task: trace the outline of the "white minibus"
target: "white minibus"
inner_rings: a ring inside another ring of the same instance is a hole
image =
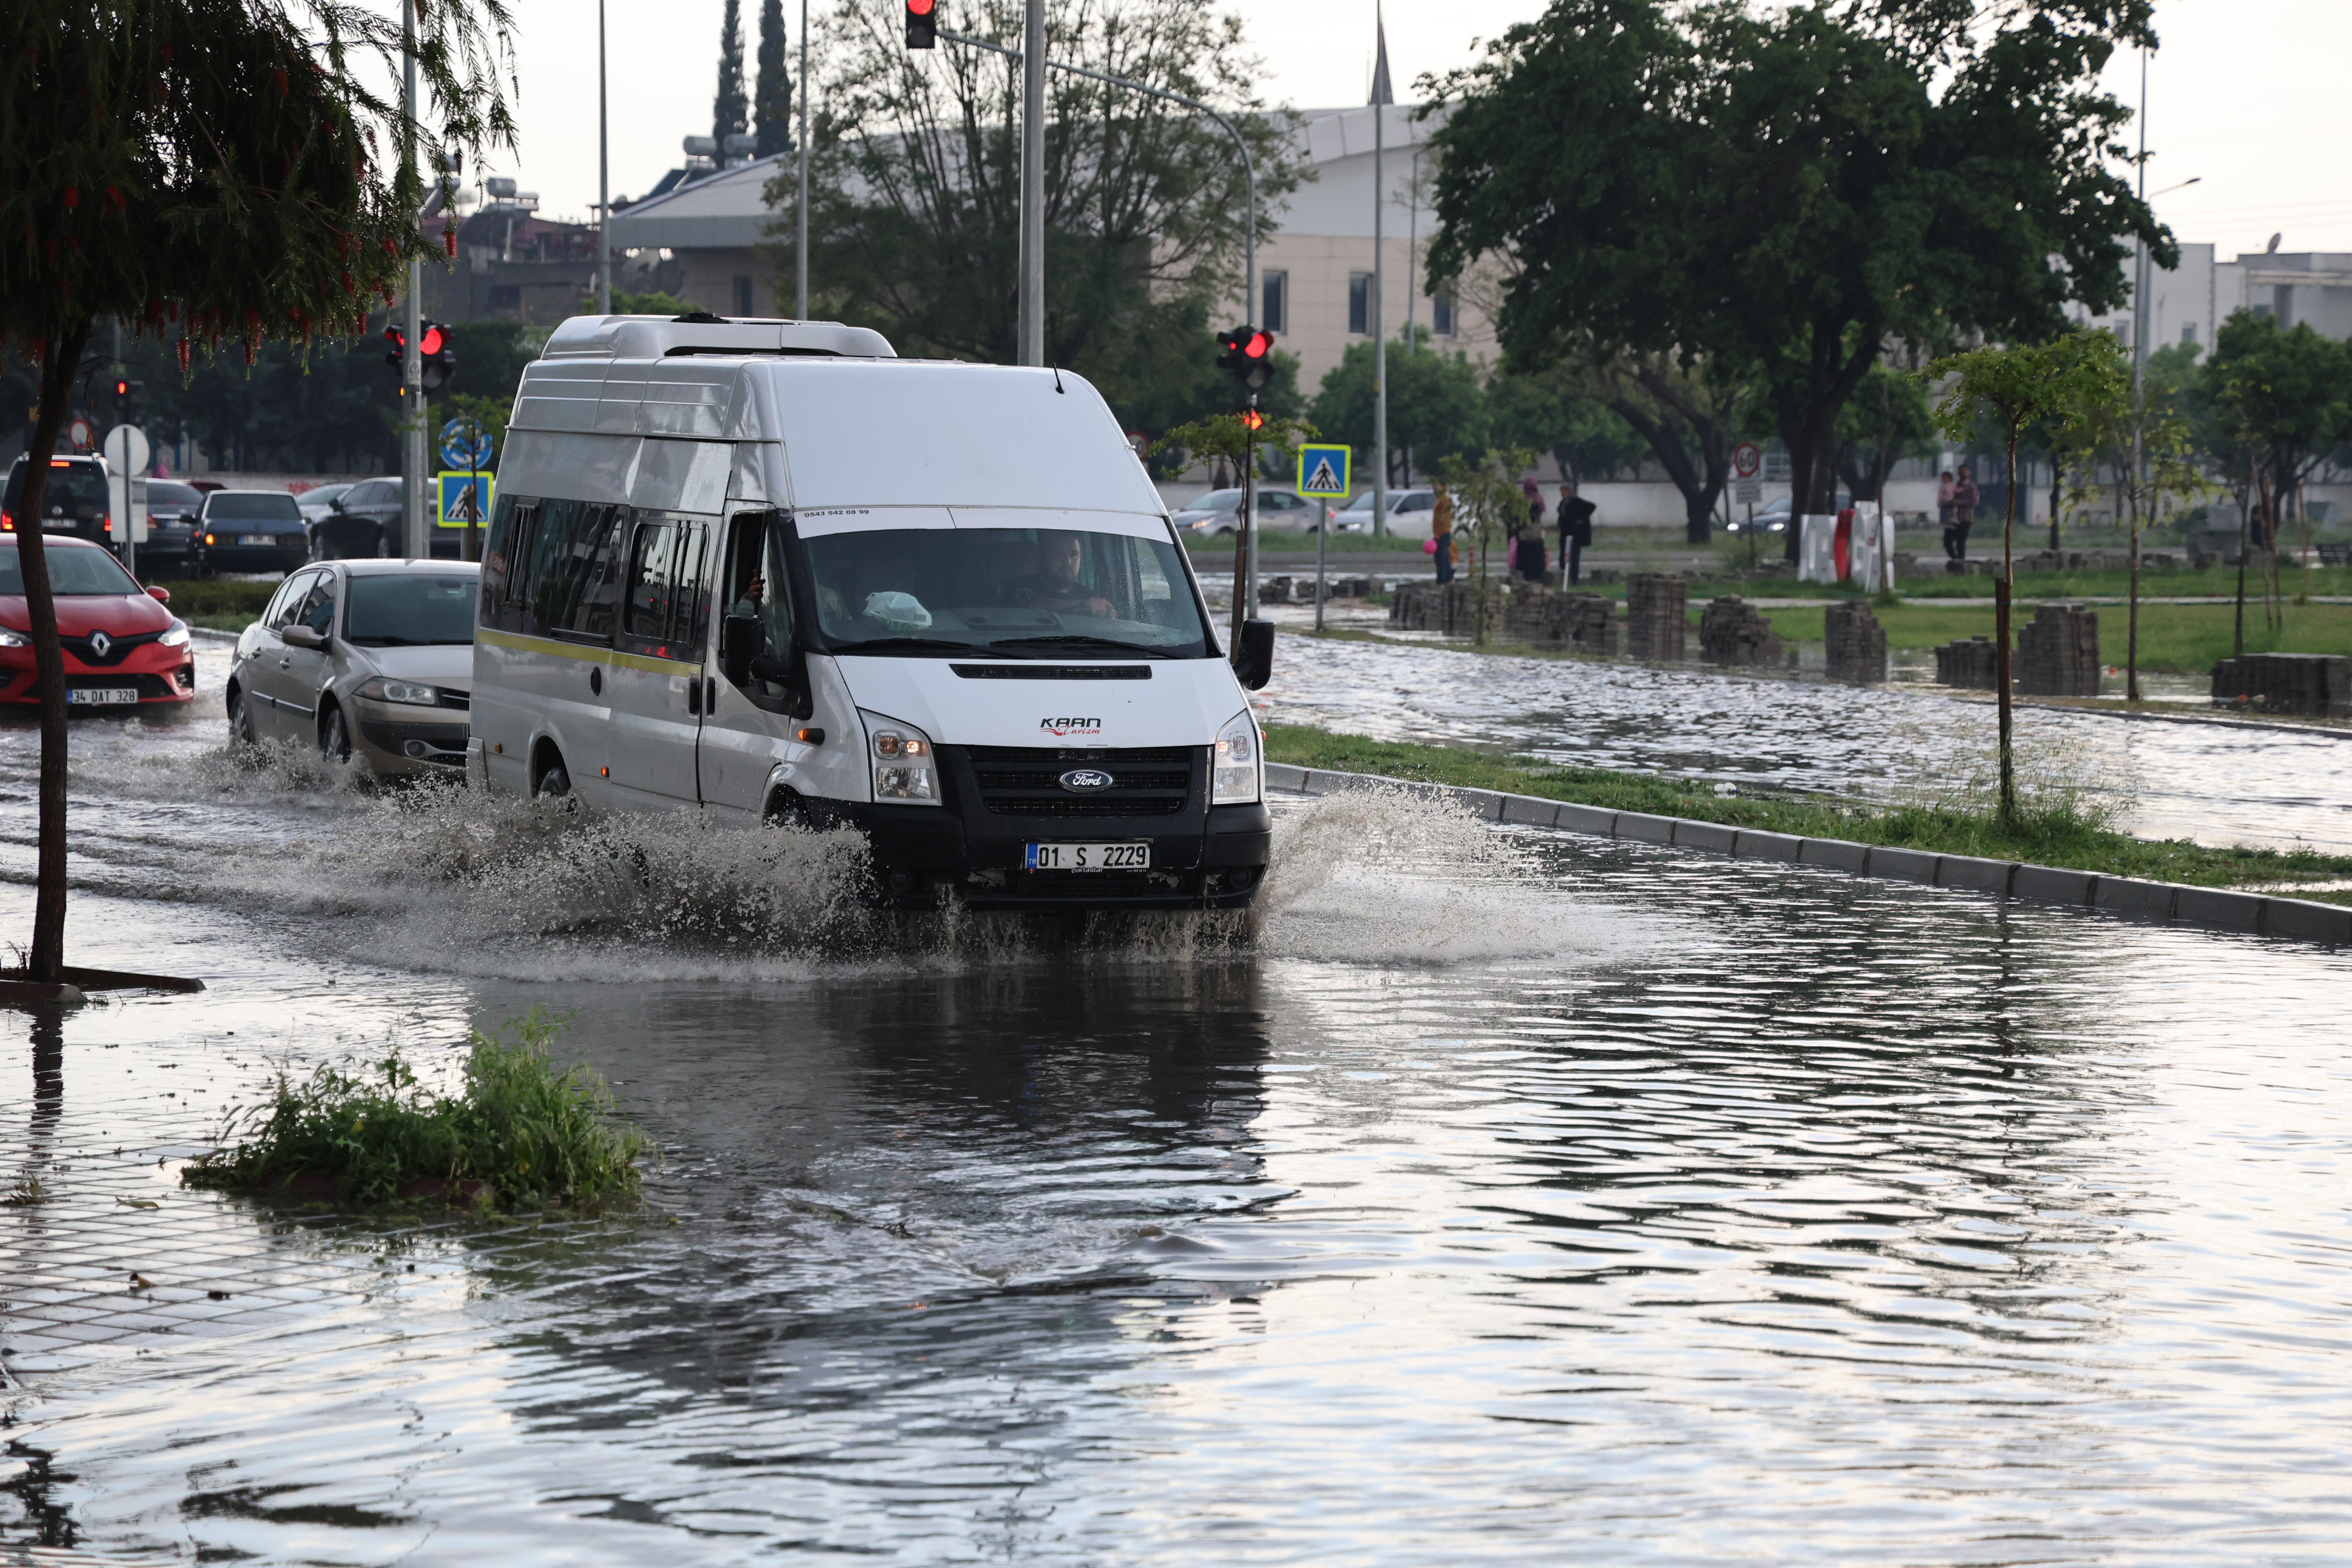
[[[484,551],[471,711],[469,777],[492,791],[574,795],[595,810],[699,809],[720,820],[856,826],[871,842],[877,891],[897,904],[1029,908],[1236,907],[1249,902],[1265,875],[1270,837],[1259,735],[1245,696],[1271,673],[1272,626],[1251,621],[1229,658],[1161,502],[1101,395],[1068,371],[899,360],[878,333],[834,324],[718,318],[575,317],[554,331],[519,386]]]

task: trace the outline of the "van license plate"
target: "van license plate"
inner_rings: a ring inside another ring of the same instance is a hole
[[[83,705],[124,705],[134,704],[140,700],[137,689],[95,689],[80,688],[68,689],[67,696],[69,704]]]
[[[241,547],[269,547],[277,545],[279,542],[277,536],[269,534],[241,534],[236,537],[236,543]]]
[[[1025,868],[1029,870],[1073,871],[1132,870],[1149,869],[1150,862],[1150,844],[1147,841],[1111,843],[1031,843],[1025,847]]]

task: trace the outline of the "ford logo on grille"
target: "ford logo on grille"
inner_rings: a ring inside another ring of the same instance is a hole
[[[1097,769],[1082,768],[1064,773],[1058,779],[1059,784],[1064,790],[1074,793],[1085,793],[1097,791],[1111,787],[1115,782],[1111,774]]]

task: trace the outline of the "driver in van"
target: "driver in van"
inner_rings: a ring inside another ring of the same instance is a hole
[[[1038,571],[1014,580],[1008,586],[1012,601],[1018,605],[1051,611],[1080,612],[1111,619],[1116,612],[1108,599],[1091,593],[1079,577],[1083,560],[1082,541],[1076,532],[1046,532],[1037,542]]]

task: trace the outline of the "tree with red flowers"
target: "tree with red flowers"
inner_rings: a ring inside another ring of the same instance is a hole
[[[309,342],[362,332],[371,300],[392,302],[413,258],[444,259],[415,217],[426,190],[415,150],[427,134],[397,100],[404,53],[412,55],[443,149],[513,142],[503,78],[510,72],[506,0],[414,0],[415,31],[343,0],[13,0],[0,10],[0,353],[22,353],[37,367],[38,402],[17,516],[39,519],[49,464],[97,325],[110,319],[172,345],[184,374],[196,353],[240,352],[248,363],[268,337]],[[63,663],[40,528],[27,525],[16,533],[37,661],[41,731],[37,901],[26,977],[55,982],[61,968],[66,893],[67,706]]]

